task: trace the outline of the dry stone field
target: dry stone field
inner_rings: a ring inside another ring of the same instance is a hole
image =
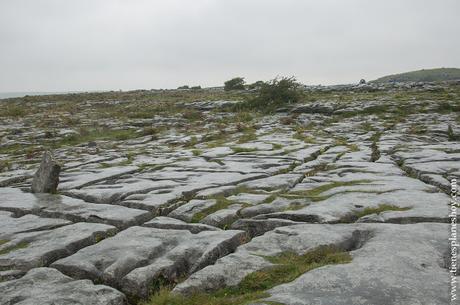
[[[303,99],[268,114],[258,110],[236,110],[250,92],[229,93],[218,89],[95,93],[20,98],[0,101],[0,305],[35,305],[220,304],[353,305],[449,305],[449,223],[451,178],[460,178],[460,83],[373,87],[368,85],[339,88],[307,88]],[[61,167],[57,190],[51,193],[31,193],[33,177],[48,149]]]

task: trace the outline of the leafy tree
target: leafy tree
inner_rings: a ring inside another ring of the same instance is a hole
[[[180,86],[176,89],[189,89],[191,88],[187,85],[182,85],[184,86]]]
[[[232,79],[225,82],[224,85],[224,89],[225,91],[236,90],[244,90],[245,88],[245,82],[244,78],[240,77],[236,77]]]

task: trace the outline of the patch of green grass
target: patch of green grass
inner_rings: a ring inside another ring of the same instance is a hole
[[[203,152],[202,150],[198,149],[193,149],[192,152],[193,155],[196,156],[200,156]]]
[[[216,199],[216,204],[202,211],[195,214],[192,218],[191,222],[196,223],[198,222],[207,216],[213,213],[226,208],[230,205],[234,203],[233,202],[227,199],[222,195],[217,195],[219,196],[214,196],[215,201]]]
[[[293,136],[293,138],[304,142],[304,143],[315,144],[316,142],[315,138],[309,135],[305,134],[306,130],[305,127],[298,126],[297,128],[296,126],[296,130]]]
[[[273,150],[278,150],[283,148],[283,145],[276,143],[272,143]]]
[[[231,149],[232,149],[234,153],[242,153],[253,152],[259,150],[256,148],[249,148],[236,146],[232,146]]]
[[[6,160],[0,160],[0,172],[2,172],[4,170],[10,170],[12,165],[10,161]]]
[[[453,130],[451,125],[449,123],[447,131],[448,140],[451,141],[456,141],[460,140],[460,135],[456,135]]]
[[[254,130],[251,129],[244,132],[238,139],[237,143],[241,144],[256,140],[257,138],[257,137]]]
[[[18,244],[8,247],[7,247],[2,250],[0,250],[0,255],[8,254],[9,253],[13,251],[14,251],[28,247],[29,243],[27,242],[19,242]],[[5,243],[4,241],[3,244]],[[8,242],[7,240],[6,242]]]
[[[113,140],[117,141],[126,140],[132,138],[136,138],[137,134],[134,129],[119,130],[115,130],[103,128],[98,128],[94,129],[82,129],[79,134],[75,134],[64,138],[53,143],[52,146],[56,148],[64,146],[72,146],[93,141],[102,140]]]
[[[348,147],[351,153],[352,152],[356,152],[360,150],[358,146],[355,144],[351,144],[349,145],[348,146]]]
[[[237,305],[248,304],[260,299],[270,297],[266,291],[276,286],[293,281],[304,273],[323,266],[349,263],[352,259],[349,253],[335,246],[321,246],[317,248],[300,255],[293,252],[285,252],[275,256],[264,256],[264,258],[273,264],[273,266],[262,270],[251,273],[244,278],[237,286],[224,288],[212,293],[197,293],[187,296],[172,294],[168,288],[163,288],[148,301],[143,305]]]

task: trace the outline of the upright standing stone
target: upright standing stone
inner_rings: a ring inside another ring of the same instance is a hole
[[[33,179],[32,186],[32,193],[56,193],[59,180],[59,175],[61,167],[54,159],[50,151],[45,151],[42,161],[39,168],[35,174]]]

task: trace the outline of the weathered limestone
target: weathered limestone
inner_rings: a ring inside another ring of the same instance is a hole
[[[31,270],[23,277],[19,279],[0,283],[0,305],[18,304],[23,305],[48,305],[52,304],[61,305],[127,305],[126,297],[120,292],[110,287],[101,285],[94,285],[90,280],[75,280],[62,274],[58,271],[52,268],[36,268]]]
[[[102,224],[84,223],[78,223],[47,230],[10,234],[0,246],[0,269],[5,270],[28,270],[37,267],[47,266],[56,260],[74,253],[79,250],[95,243],[108,236],[115,234],[116,230],[115,227]]]
[[[32,192],[37,193],[56,193],[59,180],[59,175],[61,167],[54,159],[51,152],[46,151],[43,156],[43,158],[39,168],[35,174],[32,183]]]
[[[34,214],[45,217],[60,218],[67,219],[74,222],[78,222],[83,221],[88,222],[103,223],[113,225],[121,229],[134,225],[138,225],[152,218],[151,213],[142,210],[134,209],[116,205],[88,203],[80,199],[73,198],[66,196],[50,194],[37,194],[27,193],[15,188],[0,188],[0,195],[2,199],[0,202],[0,210],[12,211],[15,215]]]
[[[222,230],[210,225],[199,223],[188,223],[178,219],[163,216],[159,216],[143,224],[143,226],[161,229],[185,230],[187,230],[194,234],[198,233],[202,231],[217,231]]]
[[[286,304],[326,304],[330,305],[341,304],[355,304],[386,305],[390,299],[393,304],[403,305],[414,304],[422,300],[427,304],[447,304],[449,278],[445,263],[445,256],[449,247],[444,241],[448,225],[444,224],[423,223],[410,225],[377,224],[329,225],[298,225],[279,228],[265,234],[238,248],[236,252],[220,259],[216,263],[193,274],[184,282],[177,285],[174,292],[187,294],[196,291],[212,291],[222,287],[236,285],[249,273],[268,267],[272,264],[260,256],[271,256],[286,251],[293,251],[300,254],[322,245],[335,245],[349,251],[353,259],[351,263],[325,266],[308,272],[291,282],[276,287],[267,292],[272,296],[266,300]]]
[[[86,278],[120,288],[125,294],[144,297],[148,295],[151,285],[162,277],[171,282],[177,281],[181,276],[188,275],[208,265],[213,264],[215,260],[232,252],[240,245],[246,241],[246,234],[242,231],[204,231],[194,234],[184,230],[168,230],[144,227],[131,227],[108,239],[104,240],[97,244],[83,249],[73,255],[55,262],[51,265],[64,273],[75,278]]]

